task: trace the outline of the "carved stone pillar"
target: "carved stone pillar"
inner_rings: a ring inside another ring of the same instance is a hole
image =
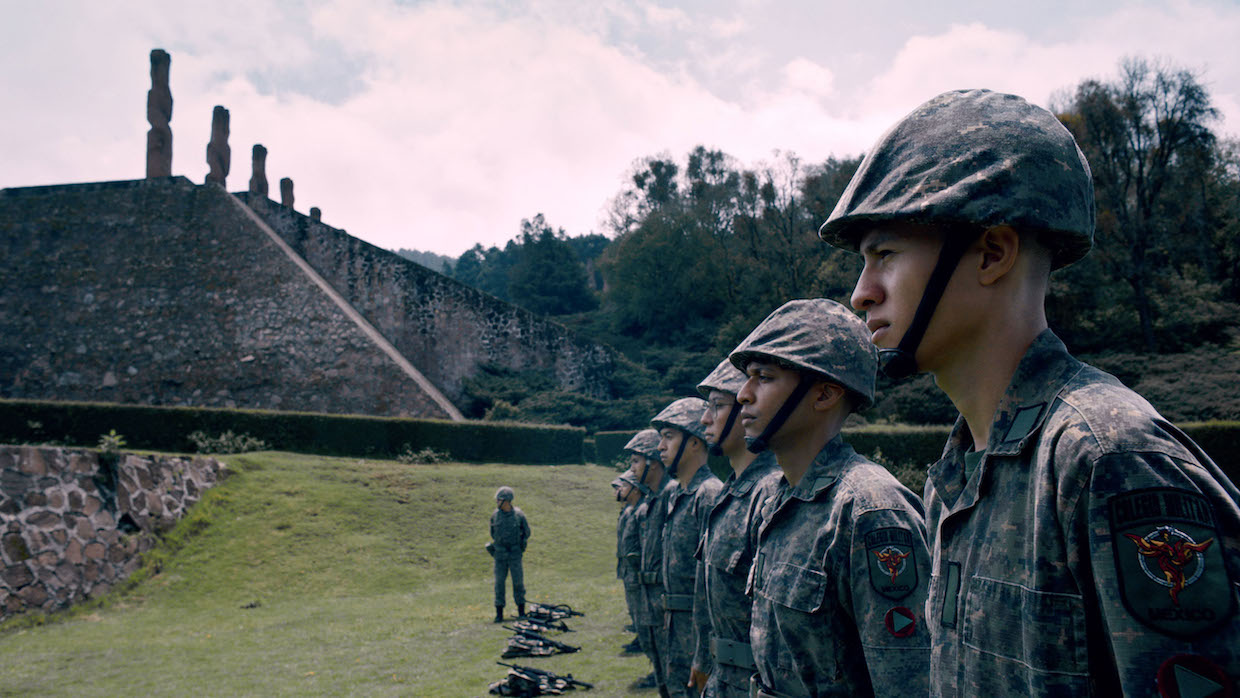
[[[205,178],[207,183],[217,183],[224,187],[230,167],[230,148],[228,144],[229,130],[229,111],[222,106],[214,106],[212,118],[211,136],[206,151],[206,160],[209,167],[209,171]]]
[[[249,192],[254,195],[258,195],[264,197],[268,197],[268,183],[265,172],[265,162],[267,154],[267,149],[260,144],[255,144],[252,149],[252,175],[249,182]]]
[[[311,207],[309,214],[311,219],[315,221],[321,221],[321,209],[317,207]]]
[[[151,85],[147,98],[147,119],[151,126],[147,135],[146,178],[171,176],[172,148],[172,133],[170,127],[173,102],[169,85],[170,55],[162,49],[153,49],[150,54],[150,65]]]
[[[286,177],[280,180],[280,184],[281,204],[293,210],[294,206],[293,179]]]

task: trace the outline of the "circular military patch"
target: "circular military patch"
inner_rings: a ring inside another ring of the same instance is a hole
[[[1182,654],[1171,657],[1161,665],[1157,674],[1157,684],[1160,696],[1164,698],[1231,698],[1234,694],[1231,680],[1221,668],[1206,658],[1197,655]]]
[[[885,614],[884,621],[886,628],[893,636],[902,638],[911,636],[916,631],[916,617],[910,609],[903,607],[893,607]]]

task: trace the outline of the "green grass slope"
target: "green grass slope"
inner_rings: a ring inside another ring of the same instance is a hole
[[[644,657],[620,654],[619,646],[628,640],[622,590],[614,575],[616,505],[611,495],[612,471],[596,466],[403,465],[393,462],[263,453],[224,458],[236,472],[208,494],[150,557],[138,583],[98,605],[54,616],[48,624],[12,623],[0,630],[0,695],[299,695],[481,696],[506,671],[496,664],[510,634],[492,622],[490,559],[483,550],[496,487],[511,484],[534,532],[524,562],[530,600],[570,604],[587,615],[568,622],[574,631],[557,639],[583,648],[576,654],[515,660],[596,683],[589,696],[627,696],[629,683],[649,670]]]

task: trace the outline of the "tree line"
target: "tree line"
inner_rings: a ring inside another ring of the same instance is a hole
[[[552,391],[538,377],[486,370],[470,385],[473,416],[575,423],[596,429],[636,427],[670,396],[691,394],[696,384],[761,319],[789,298],[828,297],[847,304],[861,259],[820,242],[816,235],[860,162],[860,156],[807,163],[790,152],[777,153],[770,161],[747,166],[722,151],[699,146],[680,159],[664,154],[639,159],[610,205],[606,235],[569,236],[539,215],[522,222],[520,234],[502,248],[476,246],[457,259],[450,272],[457,279],[562,322],[621,351],[625,358],[617,377],[618,402],[606,403]],[[1054,274],[1047,306],[1050,324],[1071,349],[1143,390],[1170,419],[1240,418],[1235,394],[1240,382],[1240,145],[1214,131],[1219,115],[1201,78],[1191,71],[1148,59],[1124,59],[1114,80],[1088,79],[1053,96],[1051,108],[1076,138],[1091,165],[1098,211],[1094,250],[1082,261]],[[939,424],[955,418],[952,407],[924,377],[899,385],[883,385],[883,397],[867,419]]]

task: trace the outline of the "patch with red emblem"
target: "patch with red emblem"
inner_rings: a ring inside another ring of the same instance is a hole
[[[887,630],[895,637],[904,638],[913,635],[916,629],[916,617],[910,609],[903,607],[893,607],[885,615],[884,622]]]
[[[1204,496],[1191,491],[1167,488],[1150,488],[1113,496],[1109,501],[1112,539],[1121,596],[1128,611],[1145,625],[1172,636],[1190,638],[1209,631],[1226,622],[1235,613],[1235,604],[1212,509]]]
[[[1221,668],[1206,658],[1197,655],[1181,654],[1172,657],[1161,665],[1157,674],[1157,684],[1161,698],[1232,698],[1234,694],[1232,681]]]
[[[869,532],[865,537],[870,582],[878,593],[892,600],[900,600],[912,593],[917,588],[918,582],[917,563],[913,546],[913,533],[907,529],[893,527],[879,529]]]

